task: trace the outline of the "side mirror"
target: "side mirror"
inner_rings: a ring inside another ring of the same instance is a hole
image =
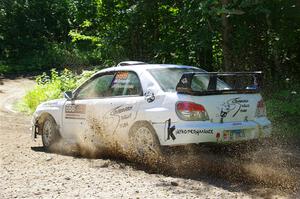
[[[72,100],[73,99],[73,95],[72,91],[67,91],[65,92],[64,93],[64,98],[66,98],[68,100]]]

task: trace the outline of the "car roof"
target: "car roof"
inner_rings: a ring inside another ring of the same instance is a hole
[[[141,63],[143,64],[138,64],[122,66],[116,66],[108,68],[103,69],[96,73],[110,72],[115,71],[125,71],[123,70],[129,71],[133,71],[138,73],[144,71],[144,70],[153,69],[170,68],[178,68],[195,69],[199,69],[199,68],[191,66],[182,65],[166,64],[149,64]]]

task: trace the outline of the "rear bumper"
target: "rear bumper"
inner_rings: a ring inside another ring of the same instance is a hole
[[[184,121],[176,123],[170,123],[170,125],[167,123],[160,123],[152,124],[157,133],[161,145],[180,145],[197,143],[212,142],[217,142],[221,143],[228,142],[235,142],[239,141],[255,139],[260,138],[270,137],[272,128],[271,123],[267,118],[259,118],[254,121],[238,122],[216,123],[207,122],[189,121]]]

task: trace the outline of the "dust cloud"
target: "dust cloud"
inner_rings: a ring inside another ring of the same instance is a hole
[[[283,144],[279,141],[275,139],[256,140],[242,143],[228,145],[212,144],[207,144],[191,145],[180,147],[176,147],[162,148],[162,156],[158,159],[142,160],[128,149],[125,151],[108,135],[99,121],[91,121],[90,130],[84,136],[79,138],[77,144],[69,144],[61,140],[51,147],[52,152],[80,157],[91,158],[111,158],[117,161],[122,161],[126,160],[128,164],[134,163],[136,167],[141,168],[145,171],[186,178],[199,179],[206,177],[225,180],[230,182],[239,183],[278,190],[295,193],[299,191],[300,167],[299,148],[292,147],[287,144]]]
[[[193,178],[201,178],[201,175],[206,175],[224,179],[232,182],[249,184],[250,185],[257,185],[290,191],[297,191],[299,184],[299,175],[300,167],[295,164],[291,164],[290,153],[277,146],[278,147],[267,147],[263,145],[252,147],[238,145],[234,146],[227,145],[222,147],[210,146],[203,147],[195,146],[189,148],[186,152],[176,153],[166,158],[166,161],[175,175]]]

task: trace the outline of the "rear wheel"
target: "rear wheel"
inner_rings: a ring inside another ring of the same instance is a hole
[[[153,128],[149,123],[145,122],[141,122],[139,123],[134,125],[130,130],[130,142],[132,150],[135,155],[141,161],[148,163],[158,163],[161,159],[162,157],[160,145],[154,129]]]
[[[53,144],[58,141],[59,137],[60,137],[59,134],[57,127],[57,125],[54,119],[50,116],[46,116],[42,125],[42,142],[45,149],[49,149],[51,146]]]

